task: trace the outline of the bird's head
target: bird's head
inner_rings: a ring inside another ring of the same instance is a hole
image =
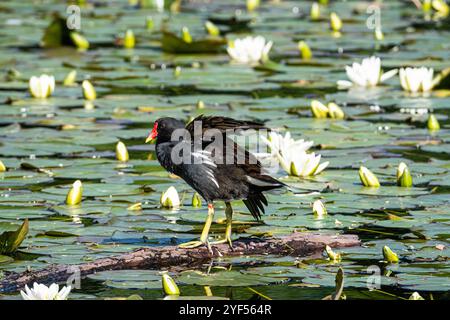
[[[184,128],[185,124],[183,121],[168,117],[160,118],[154,122],[153,128],[146,140],[145,143],[152,141],[158,137],[158,141],[164,142],[169,141],[174,130]]]

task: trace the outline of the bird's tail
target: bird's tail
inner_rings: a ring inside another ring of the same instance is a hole
[[[260,220],[261,218],[261,213],[264,214],[265,212],[264,206],[267,206],[268,204],[267,200],[263,193],[256,193],[252,195],[251,195],[246,199],[242,200],[252,215],[256,220]]]
[[[249,210],[253,217],[257,220],[261,220],[261,214],[265,214],[265,208],[263,207],[268,205],[267,199],[262,192],[280,188],[284,187],[287,185],[267,175],[260,175],[256,177],[247,176],[248,180],[250,184],[250,193],[247,199],[242,200]]]

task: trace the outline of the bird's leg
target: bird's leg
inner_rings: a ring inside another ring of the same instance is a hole
[[[214,207],[212,203],[208,203],[208,215],[201,235],[200,240],[202,243],[207,243],[209,234],[209,231],[213,220],[214,214]]]
[[[225,237],[231,249],[233,248],[232,245],[231,235],[232,233],[232,222],[233,210],[230,203],[228,202],[226,202],[226,210],[225,210],[227,222]]]
[[[212,242],[209,244],[215,244],[228,243],[231,249],[232,247],[232,242],[231,238],[232,228],[232,222],[233,210],[231,206],[230,202],[225,202],[226,206],[225,212],[226,216],[226,225],[225,238],[218,241]]]
[[[179,245],[179,247],[184,248],[194,248],[198,247],[202,245],[207,245],[209,249],[208,237],[210,228],[213,220],[214,214],[214,207],[212,203],[208,203],[208,215],[206,220],[201,234],[200,241],[192,241],[184,243]]]

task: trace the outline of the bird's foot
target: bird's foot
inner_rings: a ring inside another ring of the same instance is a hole
[[[230,237],[227,237],[225,238],[217,241],[211,242],[210,241],[210,245],[214,245],[228,243],[229,246],[231,250],[233,250],[232,241]]]
[[[181,248],[189,249],[194,248],[196,248],[201,246],[208,245],[204,242],[200,241],[196,240],[197,241],[191,241],[177,245]]]

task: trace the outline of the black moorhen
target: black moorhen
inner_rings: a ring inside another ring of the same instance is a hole
[[[283,187],[285,184],[267,175],[263,174],[261,164],[251,153],[237,145],[234,141],[227,137],[228,130],[234,131],[252,129],[266,129],[262,124],[250,121],[241,121],[225,117],[200,115],[185,126],[184,122],[176,119],[167,117],[156,120],[153,129],[147,139],[146,143],[156,138],[156,153],[158,161],[169,172],[179,176],[201,195],[208,202],[208,215],[199,241],[193,241],[179,245],[185,248],[193,248],[205,244],[209,247],[208,236],[214,213],[213,201],[225,201],[227,225],[224,239],[210,244],[215,244],[228,242],[231,247],[231,232],[233,210],[230,203],[233,200],[242,200],[245,204],[255,219],[259,220],[264,212],[264,206],[268,205],[267,200],[262,192],[269,190]],[[219,148],[212,148],[218,136],[223,142]],[[211,128],[216,135],[214,139],[205,138]],[[182,160],[174,159],[173,154],[182,154]],[[171,137],[174,132],[183,132],[177,138]],[[225,152],[231,148],[233,152]]]

